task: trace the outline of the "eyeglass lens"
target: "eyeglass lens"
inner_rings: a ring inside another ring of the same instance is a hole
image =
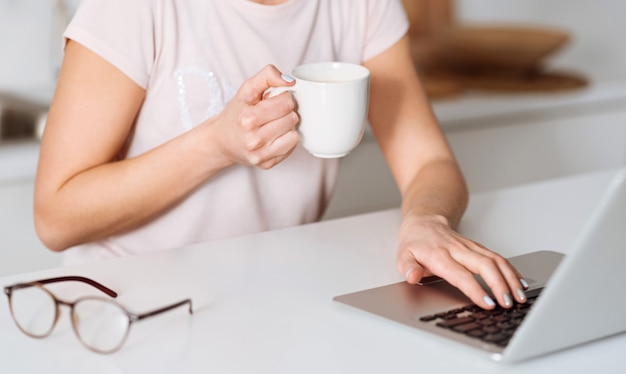
[[[17,289],[13,291],[11,297],[11,308],[14,319],[17,325],[26,333],[34,337],[44,337],[48,335],[54,326],[58,314],[56,303],[53,296],[38,286]]]
[[[105,353],[114,351],[119,348],[126,338],[130,325],[128,313],[114,301],[93,297],[87,297],[78,300],[72,308],[71,315],[73,327],[80,340],[88,347],[94,350]],[[24,332],[34,337],[45,337],[50,333],[57,319],[57,305],[52,295],[40,286],[33,286],[13,290],[11,297],[11,308],[15,321]]]
[[[128,315],[121,307],[114,303],[109,301],[97,298],[87,298],[79,300],[74,306],[72,317],[75,330],[77,334],[84,344],[98,351],[105,352],[111,352],[117,349],[124,341],[128,332],[130,324]]]

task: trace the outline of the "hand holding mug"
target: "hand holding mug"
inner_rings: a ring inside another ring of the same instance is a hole
[[[295,130],[299,120],[296,110],[296,102],[292,96],[277,97],[267,100],[262,99],[264,94],[270,87],[288,86],[293,83],[283,79],[280,71],[274,65],[269,65],[245,81],[232,99],[218,116],[210,119],[206,123],[216,147],[211,148],[218,151],[217,164],[226,167],[235,164],[255,166],[265,169],[271,168],[284,160],[294,150],[298,143],[299,137]]]

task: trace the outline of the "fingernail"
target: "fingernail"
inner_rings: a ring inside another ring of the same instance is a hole
[[[517,294],[519,299],[523,301],[527,300],[526,299],[526,295],[525,292],[521,288],[517,288],[516,291]]]
[[[512,297],[509,293],[505,293],[503,296],[505,306],[512,306],[513,300],[512,301]]]
[[[484,302],[489,306],[495,306],[495,303],[492,298],[487,295],[486,294],[483,298]]]
[[[523,289],[527,289],[529,288],[529,284],[527,282],[524,278],[520,278],[520,281],[521,285],[525,288]]]
[[[407,279],[407,281],[410,275],[415,269],[416,268],[412,268],[408,270],[405,275],[405,279]]]
[[[285,74],[282,74],[281,77],[284,81],[290,83],[294,81],[294,78],[289,75]]]

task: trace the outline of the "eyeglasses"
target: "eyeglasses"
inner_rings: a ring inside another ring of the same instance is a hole
[[[114,300],[102,297],[92,296],[82,297],[73,302],[64,301],[59,299],[42,285],[56,282],[75,281],[85,283],[114,298],[117,297],[117,293],[101,284],[91,279],[79,276],[65,276],[12,285],[4,288],[4,292],[7,296],[12,317],[19,329],[28,336],[35,338],[44,338],[50,335],[56,324],[60,315],[60,305],[69,306],[72,326],[76,335],[83,345],[93,351],[100,353],[112,353],[120,349],[128,337],[131,325],[135,322],[148,318],[187,304],[189,308],[189,313],[193,314],[191,298],[146,313],[136,314],[129,311],[123,306]]]

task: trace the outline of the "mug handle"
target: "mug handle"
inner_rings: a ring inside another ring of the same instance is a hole
[[[297,90],[297,83],[292,86],[271,87],[266,90],[266,94],[270,93],[269,94],[268,98],[274,97],[282,93],[287,91],[296,92]]]

